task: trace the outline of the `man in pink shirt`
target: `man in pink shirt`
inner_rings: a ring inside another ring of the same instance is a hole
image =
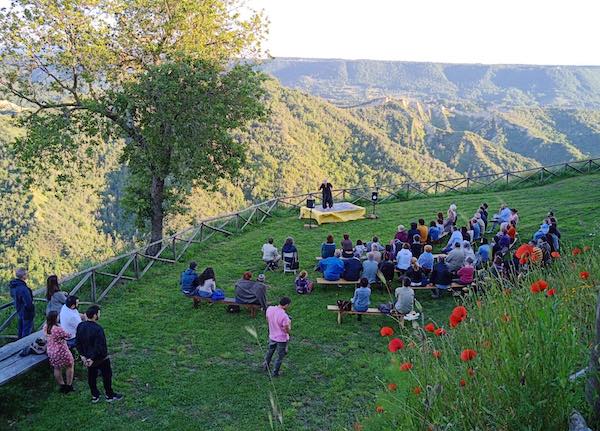
[[[284,357],[287,352],[287,346],[289,339],[289,334],[291,326],[291,320],[286,311],[292,301],[287,297],[282,297],[278,306],[269,306],[266,311],[266,317],[269,329],[269,344],[263,367],[264,371],[270,371],[270,364],[273,355],[277,349],[278,356],[272,374],[273,377],[278,377],[280,368]]]

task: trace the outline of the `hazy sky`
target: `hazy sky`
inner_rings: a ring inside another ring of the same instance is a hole
[[[600,64],[600,2],[596,0],[409,0],[248,0],[248,5],[257,9],[263,9],[271,22],[268,48],[273,56],[282,56],[333,58],[486,63],[568,64]]]

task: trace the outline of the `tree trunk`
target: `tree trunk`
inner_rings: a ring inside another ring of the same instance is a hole
[[[164,190],[165,180],[156,176],[152,176],[151,193],[151,237],[150,242],[152,243],[160,241],[163,237],[164,208],[163,210]],[[156,256],[161,248],[161,243],[159,243],[148,247],[147,252],[149,255]]]

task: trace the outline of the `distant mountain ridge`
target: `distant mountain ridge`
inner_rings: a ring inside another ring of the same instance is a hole
[[[364,60],[286,58],[276,58],[262,63],[262,69],[275,77],[285,86],[302,90],[338,104],[346,105],[355,104],[382,97],[414,97],[423,101],[451,101],[466,100],[482,106],[508,107],[533,105],[542,106],[595,109],[600,108],[600,66],[550,66],[461,64]]]

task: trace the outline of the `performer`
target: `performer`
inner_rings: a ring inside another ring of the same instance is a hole
[[[322,203],[323,209],[326,209],[327,207],[332,208],[333,206],[333,202],[332,189],[333,187],[331,183],[330,184],[326,178],[322,183],[319,188],[319,190],[322,190]]]

